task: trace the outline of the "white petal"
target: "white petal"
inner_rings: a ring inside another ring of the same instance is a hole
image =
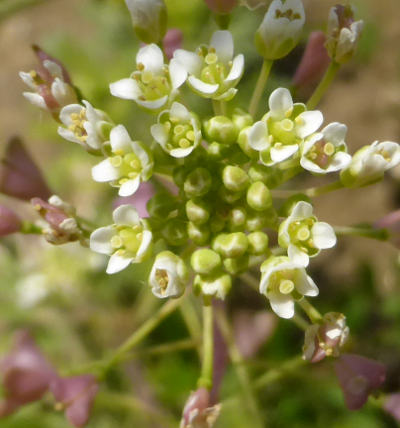
[[[338,145],[344,142],[347,132],[347,126],[343,124],[336,122],[332,122],[334,123],[329,124],[321,131],[324,136],[325,140],[334,144],[334,145]]]
[[[296,245],[290,244],[288,248],[288,256],[292,262],[298,265],[303,267],[307,267],[309,263],[309,255],[299,249]]]
[[[91,104],[87,101],[86,100],[82,100],[82,102],[85,106],[86,110],[86,116],[89,122],[96,122],[105,118],[100,118],[98,114],[98,112],[104,113],[99,110],[95,110]]]
[[[183,105],[177,102],[174,102],[171,107],[170,112],[170,117],[172,118],[174,117],[179,119],[182,121],[190,121],[191,117],[191,116],[187,108]]]
[[[305,296],[316,296],[319,294],[319,290],[315,283],[310,276],[307,275],[305,271],[301,271],[301,277],[298,278],[296,284],[296,288],[299,293]]]
[[[337,239],[333,228],[328,223],[322,222],[316,222],[313,226],[311,231],[313,240],[316,247],[320,249],[325,249],[335,247]]]
[[[106,227],[102,227],[93,231],[90,237],[90,249],[98,253],[105,254],[112,254],[113,248],[110,242],[112,238],[116,233],[115,229],[111,226]]]
[[[141,48],[137,54],[136,59],[136,64],[143,64],[146,70],[153,72],[155,74],[161,74],[164,64],[164,57],[162,52],[160,48],[155,44],[151,44]]]
[[[334,155],[331,164],[328,168],[328,172],[333,172],[341,170],[347,167],[351,162],[352,158],[350,154],[340,151]]]
[[[167,95],[163,97],[155,100],[149,101],[143,101],[139,99],[135,99],[136,103],[144,108],[151,110],[157,110],[163,107],[166,103],[168,99]]]
[[[305,138],[313,133],[318,130],[323,122],[323,114],[319,111],[306,111],[299,115],[296,119],[296,131],[297,135],[301,138]]]
[[[71,114],[77,114],[79,115],[84,108],[81,105],[77,104],[71,104],[66,106],[61,109],[59,117],[62,123],[66,125],[67,126],[71,125],[73,122],[71,116]]]
[[[107,158],[92,168],[92,177],[94,181],[101,182],[106,182],[113,181],[119,178],[120,174],[119,170],[112,165],[109,158]]]
[[[293,155],[299,150],[299,146],[297,144],[293,145],[284,145],[276,147],[277,146],[273,146],[270,151],[270,155],[273,162],[278,163],[283,161],[289,158]]]
[[[116,253],[110,257],[106,272],[108,274],[112,274],[117,273],[121,271],[127,267],[132,261],[134,259],[130,258],[121,256]]]
[[[110,142],[111,148],[114,153],[121,151],[124,153],[127,153],[131,152],[131,139],[126,128],[122,125],[117,125],[111,130],[110,135]]]
[[[192,87],[195,90],[201,93],[201,94],[210,95],[214,94],[217,90],[218,90],[219,86],[218,84],[210,84],[206,83],[199,79],[193,76],[189,76],[188,81],[188,82]]]
[[[139,188],[140,182],[140,177],[139,175],[134,179],[130,179],[122,184],[120,187],[119,192],[118,191],[119,196],[125,197],[133,195],[137,190]]]
[[[150,245],[152,241],[152,235],[151,231],[147,230],[144,230],[142,234],[142,240],[139,249],[138,249],[135,261],[140,262],[143,258],[149,248]]]
[[[23,92],[23,96],[30,102],[34,105],[45,110],[47,110],[47,106],[43,97],[36,93],[30,92]]]
[[[235,96],[238,91],[236,88],[231,88],[219,96],[214,96],[213,99],[221,101],[229,101]]]
[[[57,77],[61,79],[63,79],[62,67],[53,61],[49,60],[44,60],[43,63],[43,65],[49,72],[53,77]]]
[[[35,90],[36,90],[37,86],[34,81],[31,74],[26,72],[19,72],[19,75],[20,77],[27,86],[29,86],[30,89]]]
[[[231,69],[229,73],[224,82],[226,83],[234,81],[240,78],[242,75],[244,71],[244,55],[240,54],[234,58]]]
[[[94,126],[95,124],[91,122],[87,121],[85,121],[83,125],[84,128],[87,134],[86,145],[96,150],[101,148],[102,142],[102,141],[97,134],[96,130]]]
[[[57,131],[60,136],[65,139],[72,142],[77,143],[81,145],[84,145],[84,143],[78,139],[72,131],[66,128],[60,126]]]
[[[163,146],[167,143],[168,139],[168,134],[165,128],[162,124],[154,124],[153,126],[152,124],[150,131],[153,137],[157,142],[158,143]]]
[[[329,172],[331,172],[330,169],[330,167],[325,170],[320,167],[316,164],[307,158],[303,156],[300,160],[300,164],[304,169],[309,171],[313,173],[320,174],[325,174]]]
[[[303,201],[298,201],[300,202],[297,202],[292,211],[290,215],[290,217],[293,221],[305,219],[313,216],[313,208],[311,204],[307,202]]]
[[[140,219],[139,215],[137,211],[133,205],[122,205],[114,210],[113,215],[113,219],[116,225],[132,226],[136,226],[140,223]]]
[[[169,72],[172,85],[172,88],[175,89],[179,88],[186,80],[187,78],[187,71],[180,63],[180,62],[175,59],[171,59],[171,60],[169,64]]]
[[[114,82],[109,85],[110,93],[114,96],[124,99],[135,100],[143,94],[139,87],[137,83],[134,79],[130,78],[126,78],[118,81]]]
[[[248,132],[247,137],[248,135],[248,142],[251,147],[255,150],[259,151],[266,150],[271,146],[268,139],[268,131],[267,124],[263,121],[259,121],[252,125],[252,126]]]
[[[174,157],[177,158],[182,158],[187,156],[192,153],[192,151],[196,148],[193,146],[186,148],[178,148],[170,150],[169,154]]]
[[[285,118],[286,113],[293,109],[293,102],[291,94],[289,90],[285,88],[278,88],[272,92],[269,99],[269,105],[271,116],[275,119],[281,119]]]
[[[189,74],[198,75],[201,71],[203,63],[203,59],[200,56],[193,52],[188,51],[181,49],[177,49],[174,53],[173,58],[179,62],[181,66],[183,66]]]
[[[234,51],[234,47],[232,35],[229,31],[225,30],[221,31],[215,31],[211,39],[210,46],[214,47],[219,60],[226,64],[227,63],[232,60],[233,55]]]
[[[75,92],[73,88],[68,84],[64,82],[64,81],[57,77],[53,82],[51,86],[51,93],[58,103],[62,106],[75,103],[77,101]]]
[[[287,319],[291,319],[294,315],[294,302],[290,296],[291,295],[285,295],[278,293],[269,293],[267,297],[269,298],[271,307],[276,314],[282,318]]]

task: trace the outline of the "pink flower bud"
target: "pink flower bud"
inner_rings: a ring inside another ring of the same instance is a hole
[[[71,79],[69,74],[62,62],[55,58],[49,55],[38,46],[34,44],[32,48],[38,59],[40,63],[40,69],[37,71],[46,82],[51,83],[54,79],[44,65],[44,61],[50,61],[60,66],[64,82],[71,84]]]
[[[395,393],[397,394],[392,394],[388,396],[383,405],[383,409],[390,414],[398,421],[400,422],[400,393]]]
[[[35,401],[40,400],[49,387],[50,381],[54,378],[55,374],[54,370],[40,351],[31,337],[25,330],[17,335],[16,343],[12,352],[3,359],[0,364],[0,371],[3,376],[3,387],[5,391],[6,399],[0,405],[0,417],[4,417],[13,412],[23,405]]]
[[[166,34],[163,40],[163,46],[165,54],[168,59],[172,59],[174,51],[182,47],[183,38],[183,34],[181,30],[175,28],[171,28]]]
[[[212,428],[218,417],[220,410],[220,406],[218,405],[210,407],[210,394],[208,390],[204,388],[200,388],[191,394],[184,408],[180,428]]]
[[[42,174],[18,137],[14,137],[9,142],[6,149],[5,156],[0,167],[0,192],[9,196],[24,200],[29,200],[34,197],[39,197],[47,199],[51,193],[44,179]]]
[[[379,388],[385,380],[386,374],[386,369],[384,365],[377,361],[353,354],[343,354],[338,360],[334,367],[342,390],[344,395],[346,406],[351,410],[359,410],[366,402],[370,393]]]
[[[16,215],[14,211],[3,205],[0,205],[0,236],[6,236],[17,232],[21,230],[22,224],[20,218]]]
[[[329,56],[325,47],[326,37],[322,31],[315,31],[310,34],[303,56],[293,78],[293,85],[306,96],[311,93],[324,74],[330,62]]]
[[[229,14],[235,8],[237,4],[237,0],[205,0],[205,1],[208,6],[214,13],[221,14]]]
[[[374,227],[377,229],[387,229],[390,234],[390,240],[396,247],[400,248],[400,209],[390,213],[386,215],[374,223]]]
[[[74,426],[79,428],[85,426],[89,419],[95,397],[97,394],[99,386],[95,377],[91,375],[83,375],[67,378],[56,378],[51,382],[50,389],[57,401],[57,408],[65,410],[65,415],[68,421]]]

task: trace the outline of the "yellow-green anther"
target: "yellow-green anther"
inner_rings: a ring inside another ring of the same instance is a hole
[[[247,236],[248,242],[248,249],[250,254],[257,255],[267,255],[269,252],[269,239],[267,234],[261,231],[256,231],[251,233]]]
[[[228,234],[221,234],[214,239],[213,245],[213,249],[224,257],[229,258],[234,258],[242,256],[247,250],[249,243],[247,237],[244,233],[240,232]]]
[[[238,131],[236,125],[228,118],[224,116],[215,116],[208,120],[204,125],[204,129],[208,138],[212,141],[216,141],[225,144],[231,144],[236,142],[238,135]]]
[[[237,166],[231,166],[229,165],[224,168],[222,175],[222,179],[225,186],[228,190],[235,192],[239,192],[245,190],[247,187],[249,182],[249,178],[246,172],[241,168]]]
[[[221,265],[221,258],[219,254],[214,251],[210,249],[200,249],[195,251],[192,255],[191,260],[191,265],[194,271],[199,274],[211,274],[217,270]]]
[[[272,206],[272,199],[271,194],[269,190],[265,184],[260,181],[252,183],[247,192],[246,198],[248,205],[252,208],[257,211],[264,211]]]
[[[201,225],[199,224],[194,223],[190,221],[187,225],[187,232],[190,239],[197,245],[203,245],[207,244],[210,238],[210,231],[208,226],[204,224]]]
[[[208,205],[204,201],[194,200],[189,200],[186,204],[186,214],[189,220],[197,224],[202,224],[208,221],[210,214],[210,209]]]
[[[199,197],[205,195],[210,190],[212,182],[212,178],[208,170],[204,168],[197,168],[189,174],[186,178],[184,185],[184,191],[188,197]]]

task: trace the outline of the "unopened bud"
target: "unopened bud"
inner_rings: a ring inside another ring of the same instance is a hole
[[[172,219],[167,221],[161,232],[163,237],[169,244],[173,246],[178,246],[183,245],[187,242],[188,234],[187,236],[186,224],[184,221],[177,219]]]
[[[242,207],[234,207],[229,213],[229,214],[228,218],[231,229],[235,230],[244,228],[245,222],[246,222],[247,214],[246,210]]]
[[[233,122],[228,118],[224,116],[215,116],[208,120],[204,125],[204,129],[208,138],[212,141],[216,141],[225,144],[231,144],[235,142],[237,138],[238,134],[237,128]]]
[[[271,194],[269,190],[265,184],[260,181],[252,183],[247,192],[246,198],[248,205],[252,208],[257,211],[262,211],[266,210],[272,206],[272,199]]]
[[[229,14],[235,8],[237,4],[237,0],[204,0],[207,5],[214,13],[219,14]]]
[[[226,258],[234,258],[239,257],[244,254],[247,250],[249,243],[247,237],[244,233],[240,232],[228,234],[221,234],[216,237],[213,243],[213,249],[219,253]]]
[[[215,270],[221,266],[221,258],[219,254],[214,251],[210,249],[200,249],[195,251],[192,255],[191,260],[191,265],[193,269],[196,273],[203,274],[212,274]]]
[[[268,248],[269,240],[268,236],[266,233],[259,231],[254,231],[256,232],[251,233],[247,236],[249,247],[248,245],[249,252],[250,254],[257,255],[268,255],[269,251],[269,246]]]
[[[139,39],[145,43],[149,44],[154,43],[156,44],[161,42],[166,33],[167,27],[167,9],[163,0],[125,0],[127,6],[130,12],[134,29]]]
[[[201,168],[197,168],[187,176],[184,182],[184,191],[189,198],[198,197],[204,196],[210,190],[212,182],[212,178],[210,173],[207,169],[199,167]]]
[[[146,207],[148,212],[151,217],[164,220],[176,216],[176,199],[168,193],[162,192],[153,196],[148,202]]]
[[[232,116],[232,121],[235,125],[237,129],[238,132],[247,127],[252,125],[253,123],[253,117],[248,113],[241,109],[237,108],[236,108]]]
[[[201,246],[207,244],[210,238],[210,232],[209,228],[207,224],[196,224],[192,222],[189,222],[187,228],[187,232],[190,239],[196,244]]]
[[[250,176],[251,181],[255,182],[258,181],[266,182],[269,178],[271,174],[270,170],[272,169],[270,168],[260,164],[256,164],[251,166],[248,172],[249,178]]]
[[[251,147],[249,143],[249,139],[248,137],[250,129],[251,131],[251,126],[247,126],[240,131],[238,138],[238,144],[241,149],[245,155],[246,154],[250,159],[258,160],[259,158],[259,152],[258,152]]]
[[[203,296],[212,297],[218,298],[224,300],[227,294],[230,290],[232,285],[232,281],[230,275],[221,273],[211,275],[196,275],[194,282],[194,291],[198,294],[202,294]]]
[[[225,259],[223,263],[226,270],[226,271],[232,275],[236,275],[247,271],[249,267],[249,256],[247,255],[243,255],[243,256],[236,258],[229,258]]]
[[[210,208],[207,203],[201,200],[196,200],[190,199],[186,204],[186,214],[189,220],[197,224],[202,224],[207,222],[210,216]]]
[[[237,166],[231,166],[229,165],[224,168],[222,175],[222,179],[225,186],[228,190],[235,192],[239,192],[244,190],[248,187],[249,179],[247,173],[241,168]]]

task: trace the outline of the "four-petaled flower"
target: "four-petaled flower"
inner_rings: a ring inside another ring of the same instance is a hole
[[[247,133],[249,145],[255,150],[260,152],[260,159],[263,164],[270,166],[288,159],[298,152],[300,146],[304,141],[304,139],[314,133],[321,125],[323,121],[323,114],[319,111],[306,111],[305,105],[300,103],[294,104],[289,90],[285,88],[279,88],[271,93],[269,100],[269,112],[264,116],[262,120],[255,123]]]
[[[114,225],[98,228],[90,235],[90,247],[93,251],[111,256],[108,264],[107,271],[108,274],[116,273],[124,269],[131,263],[140,263],[151,253],[152,233],[146,220],[140,218],[135,208],[130,205],[122,205],[113,211]]]
[[[151,155],[141,142],[132,141],[127,131],[123,125],[118,125],[111,130],[110,135],[110,140],[111,152],[110,156],[92,168],[92,176],[95,181],[102,182],[110,182],[113,187],[119,187],[119,196],[129,196],[135,193],[142,181],[147,181],[152,174],[153,162]]]
[[[278,240],[281,247],[287,249],[289,258],[294,262],[305,267],[309,265],[309,257],[314,257],[319,254],[320,250],[331,248],[336,245],[336,236],[332,227],[328,224],[324,222],[318,222],[316,218],[313,214],[313,208],[311,204],[303,201],[298,201],[294,206],[290,214],[281,224],[279,228]]]
[[[146,109],[153,110],[158,110],[162,108],[167,104],[168,100],[173,99],[176,94],[178,88],[185,82],[187,75],[184,69],[180,66],[176,60],[172,59],[168,65],[164,64],[164,58],[163,53],[159,47],[153,43],[140,49],[136,57],[137,70],[129,77],[110,84],[110,88],[111,94],[117,97],[125,99],[133,100],[140,106]]]
[[[244,69],[244,56],[240,54],[233,58],[234,50],[233,38],[229,31],[216,31],[212,37],[209,46],[201,46],[196,53],[180,49],[176,50],[174,54],[174,58],[179,64],[184,72],[188,74],[187,82],[191,89],[199,95],[206,98],[227,101],[233,98],[238,91],[235,87],[243,75]]]
[[[178,102],[174,102],[169,110],[162,111],[158,118],[158,123],[151,126],[151,133],[153,137],[167,153],[176,158],[180,158],[188,156],[200,143],[202,137],[199,120],[191,113],[187,109],[187,108]]]
[[[260,293],[265,295],[269,299],[272,309],[278,316],[288,319],[294,317],[294,301],[299,300],[304,296],[317,296],[319,291],[315,283],[307,273],[302,265],[297,264],[284,255],[277,257],[271,257],[264,262],[261,266],[261,270],[262,274],[260,284]]]

